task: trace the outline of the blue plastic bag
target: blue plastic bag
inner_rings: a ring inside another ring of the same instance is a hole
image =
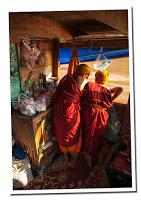
[[[25,153],[24,149],[17,145],[16,144],[13,148],[12,152],[12,156],[16,159],[21,160],[26,158],[26,151]]]
[[[118,118],[114,105],[112,105],[109,109],[109,118],[107,131],[105,135],[105,139],[112,142],[118,142],[120,138],[119,133],[120,133],[121,125],[121,124]]]

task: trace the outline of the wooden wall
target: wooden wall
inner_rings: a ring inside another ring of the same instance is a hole
[[[52,42],[44,41],[39,41],[39,47],[42,52],[43,50],[44,59],[44,63],[43,65],[35,64],[33,68],[31,69],[30,69],[26,67],[21,67],[20,65],[20,70],[21,82],[24,83],[24,82],[27,78],[30,72],[32,71],[31,79],[33,82],[37,80],[38,80],[39,74],[42,73],[46,74],[47,75],[51,72],[52,74],[53,60],[53,44]]]

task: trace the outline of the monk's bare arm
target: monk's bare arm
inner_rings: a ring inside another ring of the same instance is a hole
[[[111,94],[112,92],[112,101],[116,99],[123,91],[123,88],[121,87],[115,87],[111,89],[110,90]]]

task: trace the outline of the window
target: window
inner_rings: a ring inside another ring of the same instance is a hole
[[[130,90],[130,86],[129,69],[129,58],[127,52],[126,53],[124,56],[123,54],[119,55],[114,55],[117,57],[111,57],[112,63],[113,64],[109,65],[108,69],[110,73],[110,77],[109,82],[106,86],[110,88],[114,87],[118,87],[119,86],[123,88],[123,93],[115,100],[116,102],[125,103],[125,104],[127,103]],[[62,48],[61,50],[60,57],[60,64],[61,62],[60,69],[60,79],[65,75],[67,74],[68,65],[69,65],[68,63],[70,59],[71,53],[71,49],[67,50],[69,49]],[[80,60],[81,64],[83,62],[91,65],[92,66],[94,65],[95,61],[89,60],[81,61],[81,58]],[[90,74],[89,81],[94,81],[94,79],[95,69],[91,75]],[[79,56],[81,52],[79,48]],[[87,50],[87,54],[89,53]],[[85,53],[86,55],[86,52]],[[63,63],[64,62],[66,63]]]

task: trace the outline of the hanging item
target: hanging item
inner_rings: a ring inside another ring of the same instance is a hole
[[[44,65],[45,62],[44,58],[44,54],[41,52],[38,57],[37,63],[40,65]]]
[[[74,46],[73,49],[70,62],[69,65],[67,74],[71,75],[75,74],[76,68],[79,64],[78,53],[78,48]]]
[[[20,46],[20,54],[21,66],[23,67],[32,68],[37,60],[40,53],[40,50],[38,49],[32,39],[30,42],[23,40],[22,39]]]
[[[94,69],[99,70],[103,70],[107,68],[112,62],[111,60],[107,59],[105,55],[101,52],[103,52],[103,47],[101,47],[100,52],[100,53],[97,58],[96,63],[94,65]]]
[[[44,59],[45,53],[47,51],[44,50],[42,45],[39,40],[37,43],[36,41],[36,46],[40,51],[40,53],[37,60],[37,64],[42,65],[46,64],[45,63],[45,57]]]
[[[105,135],[105,139],[111,142],[118,142],[120,138],[120,134],[121,124],[118,118],[114,105],[112,105],[109,109],[109,119],[107,131]]]

